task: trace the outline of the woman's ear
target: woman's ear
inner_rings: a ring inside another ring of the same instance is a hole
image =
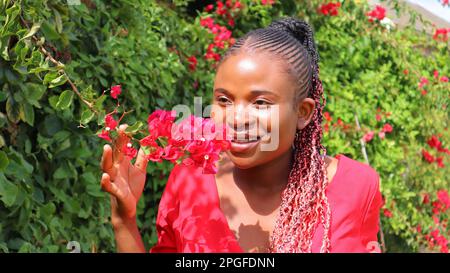
[[[311,121],[314,112],[315,106],[315,101],[310,98],[306,98],[298,102],[297,110],[298,114],[297,129],[300,130],[304,129]]]

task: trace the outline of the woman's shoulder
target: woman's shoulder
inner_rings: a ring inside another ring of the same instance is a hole
[[[342,189],[349,193],[354,193],[357,195],[361,195],[372,196],[379,191],[380,183],[380,178],[378,173],[374,168],[367,164],[354,159],[349,156],[342,154],[338,155],[340,160],[342,160],[338,166],[339,170],[339,180],[341,180],[340,187]]]

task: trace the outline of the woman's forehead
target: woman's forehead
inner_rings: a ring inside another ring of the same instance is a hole
[[[233,92],[233,90],[253,89],[266,90],[270,90],[273,92],[286,92],[286,89],[293,89],[292,82],[284,67],[282,62],[278,61],[274,57],[269,54],[259,53],[253,53],[251,54],[243,53],[229,56],[219,67],[215,78],[214,89],[223,88]]]

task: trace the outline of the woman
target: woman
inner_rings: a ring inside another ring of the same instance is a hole
[[[325,104],[321,82],[319,78],[318,55],[310,26],[303,21],[289,18],[274,21],[268,28],[253,30],[239,39],[223,56],[217,68],[214,86],[212,116],[216,122],[222,122],[232,128],[234,138],[228,151],[219,165],[217,174],[204,174],[197,167],[180,165],[174,166],[159,205],[156,227],[158,232],[158,242],[149,252],[369,252],[377,241],[378,224],[381,199],[378,174],[369,166],[342,155],[333,157],[327,156],[325,147],[321,144],[322,134],[322,111]],[[103,174],[101,181],[102,188],[111,194],[112,219],[118,251],[123,252],[146,252],[137,228],[135,215],[137,203],[144,187],[146,164],[144,153],[140,150],[134,166],[119,153],[113,163],[111,146],[105,145],[102,161]],[[253,127],[255,122],[268,124],[267,129],[253,140],[240,140],[238,136],[249,137],[249,128]],[[276,149],[262,149],[263,145],[274,137],[278,136]],[[278,109],[276,122],[270,120],[271,112],[267,109]],[[232,119],[226,110],[233,109]],[[123,133],[120,141],[127,141]]]

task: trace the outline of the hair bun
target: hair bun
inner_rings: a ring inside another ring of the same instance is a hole
[[[290,17],[286,17],[284,18],[278,19],[272,22],[267,28],[276,30],[283,31],[287,33],[299,41],[307,50],[310,54],[314,62],[318,64],[319,58],[317,52],[316,45],[314,39],[314,34],[312,29],[309,24],[302,20]]]

